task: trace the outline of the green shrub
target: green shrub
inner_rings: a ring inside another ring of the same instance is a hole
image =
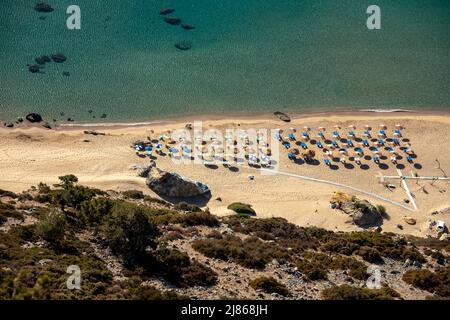
[[[245,214],[254,216],[256,213],[252,206],[248,204],[237,202],[230,204],[227,208],[239,214]]]
[[[181,202],[175,205],[175,209],[178,210],[192,212],[200,212],[201,210],[202,209],[198,206],[197,205],[191,204],[185,202]]]
[[[202,225],[212,227],[216,227],[220,226],[220,222],[216,217],[209,213],[203,212],[191,212],[184,214],[177,214],[173,216],[170,220],[171,223],[181,224],[184,226],[193,226]]]
[[[136,190],[129,190],[122,192],[122,195],[127,199],[144,199],[144,195],[142,191]]]
[[[4,190],[2,189],[0,189],[0,196],[15,198],[18,198],[18,195],[13,192]]]
[[[342,285],[329,288],[322,291],[322,298],[325,300],[392,300],[401,296],[397,292],[390,288],[373,289],[353,287],[348,285]]]
[[[239,237],[228,235],[220,239],[212,238],[197,240],[192,243],[192,248],[208,257],[226,261],[230,260],[239,264],[247,268],[263,269],[267,263],[275,259],[281,262],[286,261],[290,256],[286,251],[273,244],[263,242],[257,238],[251,237],[241,240]]]
[[[37,235],[46,241],[54,245],[59,245],[64,238],[65,233],[66,221],[64,214],[57,212],[50,212],[37,224],[36,229]]]
[[[448,298],[450,297],[450,266],[438,268],[435,272],[430,271],[426,269],[410,270],[406,272],[403,276],[403,280],[407,283],[417,288],[428,291],[437,295],[441,297]]]
[[[161,264],[160,268],[167,280],[176,285],[181,287],[202,286],[210,286],[217,283],[217,274],[209,268],[196,261],[192,262],[187,254],[174,249],[162,248],[157,251],[156,256],[157,261]]]
[[[97,225],[102,222],[103,219],[108,215],[109,215],[116,202],[107,198],[96,198],[89,201],[84,201],[80,207],[79,216],[83,222],[89,225]]]
[[[285,296],[289,296],[289,292],[287,288],[284,284],[280,283],[275,279],[272,277],[261,277],[253,279],[250,283],[250,285],[253,289],[257,290],[261,290],[268,294],[275,293]]]
[[[101,228],[108,244],[114,252],[122,256],[127,264],[132,264],[144,257],[146,248],[155,244],[154,239],[159,234],[155,226],[148,220],[145,208],[124,202],[116,202],[112,208],[110,213],[104,220]]]
[[[357,254],[361,256],[364,260],[369,262],[372,263],[383,263],[383,260],[381,256],[379,251],[377,249],[365,246],[361,246],[357,252]]]

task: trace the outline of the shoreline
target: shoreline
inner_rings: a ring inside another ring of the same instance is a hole
[[[146,121],[132,122],[134,121],[126,122],[84,123],[58,123],[53,126],[51,130],[58,131],[90,130],[103,129],[113,130],[116,129],[139,128],[153,125],[156,126],[169,125],[199,121],[258,121],[278,121],[288,126],[290,122],[284,122],[280,120],[271,112],[250,112],[248,113],[214,113],[197,115],[168,117],[163,119],[158,119]],[[358,118],[367,117],[382,117],[390,118],[422,116],[427,117],[439,116],[450,117],[450,110],[441,110],[430,111],[402,109],[365,109],[362,110],[315,111],[297,112],[290,113],[286,112],[290,117],[292,121],[305,119],[322,117],[326,118],[333,117],[345,117],[354,116]],[[41,128],[39,124],[33,124],[25,121],[15,128],[8,128],[2,127],[0,129],[11,132],[34,128]],[[44,130],[48,131],[49,129],[42,128]]]

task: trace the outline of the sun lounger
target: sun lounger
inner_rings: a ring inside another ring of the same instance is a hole
[[[412,157],[408,155],[406,158],[406,160],[410,163],[412,163],[413,162],[413,158]]]
[[[306,143],[302,142],[301,141],[300,145],[303,149],[307,149],[308,148]]]
[[[290,160],[295,160],[296,158],[296,156],[294,154],[290,153],[289,152],[288,157]]]
[[[353,147],[353,143],[350,139],[349,141],[348,139],[347,144],[349,147]]]
[[[364,136],[367,136],[365,137],[370,138],[371,136],[370,132],[368,131],[364,131]]]
[[[395,130],[394,132],[394,136],[397,136],[401,137],[402,135],[400,130]]]
[[[294,140],[295,140],[295,135],[292,133],[291,132],[288,136],[289,139]]]
[[[331,164],[329,160],[328,159],[324,159],[323,161],[326,166],[330,166]]]
[[[332,141],[332,145],[336,148],[338,148],[338,145],[336,141]]]
[[[323,146],[321,142],[319,140],[316,144],[318,148],[323,148]]]
[[[374,158],[373,156],[373,161],[378,164],[380,161],[379,162],[379,157],[375,156]]]
[[[336,138],[340,138],[340,136],[338,132],[336,131],[333,132],[333,137]]]
[[[369,147],[369,143],[368,140],[363,140],[363,145],[367,147]]]

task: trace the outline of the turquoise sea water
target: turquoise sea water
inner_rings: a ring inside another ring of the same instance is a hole
[[[135,121],[202,113],[322,110],[395,108],[416,109],[450,109],[450,0],[242,0],[101,0],[46,0],[57,10],[48,14],[34,12],[35,0],[2,0],[0,14],[0,119],[11,119],[32,111],[60,120],[72,117],[77,121]],[[33,63],[35,56],[63,52],[69,59],[63,64],[49,63],[42,74],[33,74],[27,71],[27,63]],[[174,14],[197,28],[190,31],[164,23],[158,9],[169,6],[177,9]],[[366,9],[371,3],[381,6],[382,30],[370,32],[366,26]],[[82,15],[82,29],[71,31],[66,28],[66,7],[72,4],[80,5]],[[193,49],[181,52],[173,46],[177,41],[190,41]],[[98,119],[103,112],[109,116],[105,119]],[[61,75],[63,71],[71,72],[69,77]]]

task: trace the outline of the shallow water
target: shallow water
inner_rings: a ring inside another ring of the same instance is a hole
[[[360,109],[450,109],[450,0],[376,0],[382,11],[382,31],[369,31],[366,27],[366,9],[373,2],[356,0],[245,0],[140,0],[118,1],[67,0],[47,1],[57,9],[48,15],[33,10],[35,1],[3,0],[0,15],[0,119],[11,119],[32,111],[60,120],[70,117],[82,122],[150,120],[187,114],[242,112]],[[35,56],[63,52],[69,59],[63,64],[49,63],[39,75],[28,72],[27,63],[33,63]],[[176,16],[197,28],[190,31],[165,23],[159,13],[159,8],[168,6],[174,7]],[[82,30],[67,30],[65,8],[72,4],[80,5],[82,13]],[[190,41],[193,49],[181,52],[173,46],[177,41]],[[102,113],[108,114],[106,119],[99,118]],[[71,76],[62,76],[66,70]]]

